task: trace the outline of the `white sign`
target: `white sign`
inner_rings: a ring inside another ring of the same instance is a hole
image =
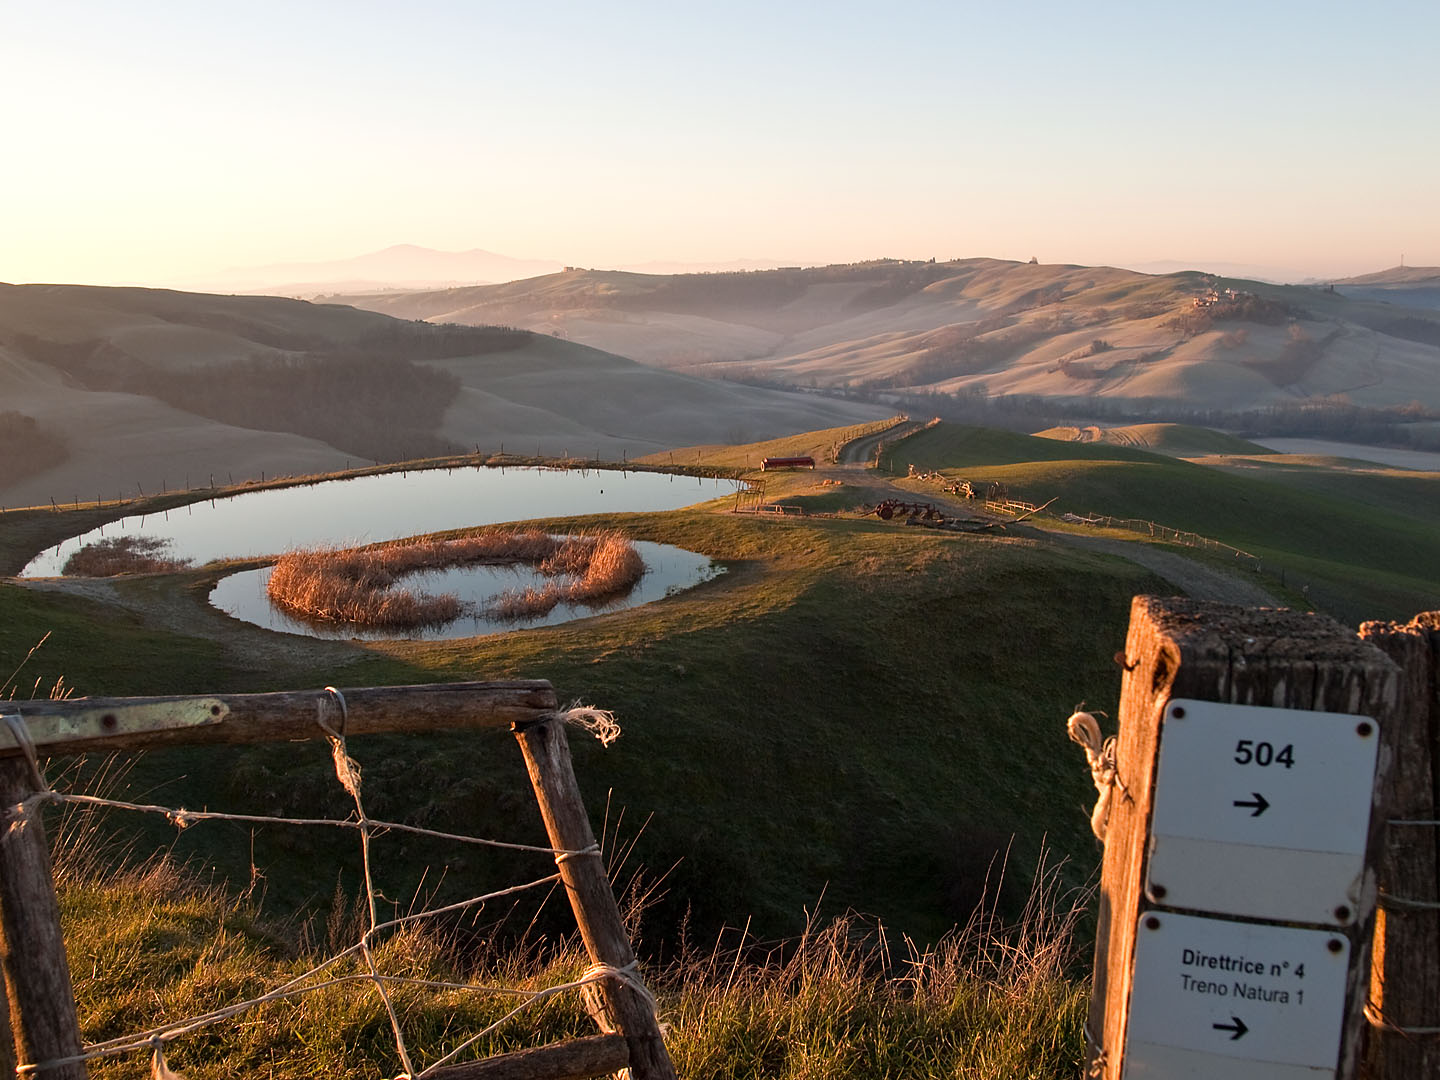
[[[1338,1065],[1350,946],[1343,934],[1153,912],[1141,915],[1136,934],[1124,1072],[1125,1080],[1153,1078],[1305,1080],[1333,1077]]]
[[[1350,925],[1358,911],[1379,736],[1375,721],[1365,716],[1225,704],[1177,699],[1168,703],[1161,728],[1146,888],[1150,900],[1167,906],[1268,919],[1326,925]]]

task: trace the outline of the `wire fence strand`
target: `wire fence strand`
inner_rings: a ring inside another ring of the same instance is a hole
[[[22,718],[12,713],[0,714],[29,762],[37,792],[19,804],[4,808],[3,825],[20,829],[45,804],[64,804],[91,810],[116,810],[162,816],[179,829],[213,821],[349,829],[359,832],[367,921],[358,941],[262,994],[190,1017],[84,1046],[79,1055],[17,1065],[16,1075],[28,1077],[48,1069],[141,1051],[152,1052],[151,1076],[179,1080],[166,1063],[165,1050],[174,1041],[267,1004],[359,982],[371,984],[385,1008],[402,1071],[395,1080],[419,1080],[447,1064],[526,1009],[555,996],[611,977],[626,982],[654,1006],[654,1000],[631,964],[623,970],[599,963],[576,979],[537,990],[391,975],[381,971],[373,950],[381,936],[420,921],[450,915],[562,880],[557,872],[454,902],[387,919],[380,918],[371,841],[392,832],[521,852],[549,855],[557,865],[575,857],[599,855],[599,846],[571,850],[478,837],[369,818],[362,798],[362,767],[350,756],[345,734],[347,709],[343,693],[330,686],[317,701],[316,721],[328,740],[336,778],[354,802],[354,816],[346,819],[284,817],[204,811],[118,800],[55,790],[45,778],[33,740]],[[399,986],[520,997],[515,1006],[423,1068],[417,1069],[389,988]],[[607,746],[620,732],[613,715],[577,703],[552,717],[586,729]],[[358,958],[364,968],[360,973],[324,976],[344,960]]]

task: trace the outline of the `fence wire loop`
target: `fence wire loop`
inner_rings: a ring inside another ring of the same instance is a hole
[[[1377,896],[1377,901],[1380,907],[1390,910],[1404,911],[1409,910],[1440,910],[1440,901],[1424,899],[1419,899],[1397,896],[1381,891]]]
[[[1385,1018],[1381,1008],[1371,999],[1366,1004],[1363,1011],[1365,1019],[1373,1028],[1390,1033],[1410,1037],[1429,1037],[1440,1036],[1440,1026],[1416,1026],[1398,1025]]]
[[[558,872],[464,900],[381,921],[377,903],[382,897],[374,882],[371,837],[393,831],[553,856],[557,865],[578,857],[603,857],[599,843],[574,851],[437,831],[368,817],[361,796],[361,766],[349,754],[345,735],[348,711],[343,692],[328,686],[317,702],[317,722],[330,744],[337,780],[352,798],[356,811],[350,819],[311,819],[223,813],[135,803],[56,791],[46,782],[29,729],[19,714],[0,713],[27,759],[37,792],[9,810],[12,828],[23,828],[34,805],[51,800],[90,809],[121,809],[163,816],[179,829],[214,820],[348,828],[360,832],[363,877],[368,909],[368,923],[355,944],[317,963],[314,967],[257,997],[143,1031],[87,1045],[79,1055],[16,1066],[16,1075],[26,1077],[57,1067],[148,1049],[151,1054],[150,1080],[185,1080],[166,1063],[165,1047],[173,1041],[257,1007],[336,986],[361,982],[371,984],[385,1005],[403,1072],[395,1080],[421,1080],[526,1009],[562,992],[589,987],[608,977],[622,981],[644,1000],[653,1015],[657,1012],[656,1000],[639,976],[636,961],[620,967],[597,963],[575,980],[538,990],[460,983],[383,974],[375,962],[371,946],[386,932],[426,919],[454,913],[561,880]],[[390,985],[514,995],[522,1000],[511,1010],[420,1071],[412,1059],[389,989]],[[577,703],[549,716],[591,732],[607,747],[621,732],[613,712]],[[354,974],[326,973],[348,957],[360,961],[361,971]]]
[[[586,848],[572,851],[560,851],[555,856],[555,863],[559,865],[576,858],[601,855],[601,849],[599,844],[595,843]]]
[[[1088,1068],[1086,1074],[1087,1080],[1096,1080],[1103,1077],[1108,1064],[1108,1056],[1105,1048],[1094,1032],[1088,1019],[1084,1023],[1083,1033],[1086,1044],[1092,1052]]]
[[[27,724],[19,713],[3,713],[3,719],[15,739],[25,758],[30,770],[32,781],[38,793],[50,792],[50,786],[46,780],[38,760],[37,750]]]
[[[48,783],[40,766],[36,747],[27,724],[19,713],[5,712],[0,716],[16,741],[27,763],[35,793],[8,809],[6,815],[9,820],[8,829],[18,832],[24,829],[34,808],[46,802],[55,800],[58,796]]]

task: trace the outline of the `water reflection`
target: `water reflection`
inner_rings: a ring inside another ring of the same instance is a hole
[[[560,604],[544,615],[523,619],[500,619],[469,613],[443,626],[423,629],[379,630],[350,625],[316,624],[286,614],[271,604],[265,591],[272,567],[240,572],[221,578],[211,593],[209,602],[230,615],[264,628],[331,639],[386,640],[443,640],[561,623],[602,613],[635,607],[708,581],[724,570],[713,565],[708,557],[667,545],[641,541],[633,541],[646,566],[646,573],[629,593],[605,605]],[[433,594],[454,593],[468,609],[482,613],[504,590],[542,584],[546,579],[527,564],[481,565],[420,572],[403,577],[397,587]]]
[[[274,555],[299,547],[322,545],[351,546],[457,528],[548,517],[672,510],[734,493],[734,481],[670,474],[608,470],[568,470],[473,467],[393,473],[329,481],[309,486],[251,492],[144,516],[127,517],[60,544],[27,564],[21,576],[58,576],[67,558],[84,545],[102,537],[133,535],[170,540],[169,555],[201,565],[216,558]]]

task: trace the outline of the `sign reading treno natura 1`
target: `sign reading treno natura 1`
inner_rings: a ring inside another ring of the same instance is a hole
[[[1263,1077],[1267,1080],[1313,1080],[1333,1076],[1340,1040],[1350,949],[1344,934],[1159,912],[1143,914],[1136,932],[1135,957],[1124,1080],[1155,1080],[1184,1077],[1194,1080],[1237,1080]]]

